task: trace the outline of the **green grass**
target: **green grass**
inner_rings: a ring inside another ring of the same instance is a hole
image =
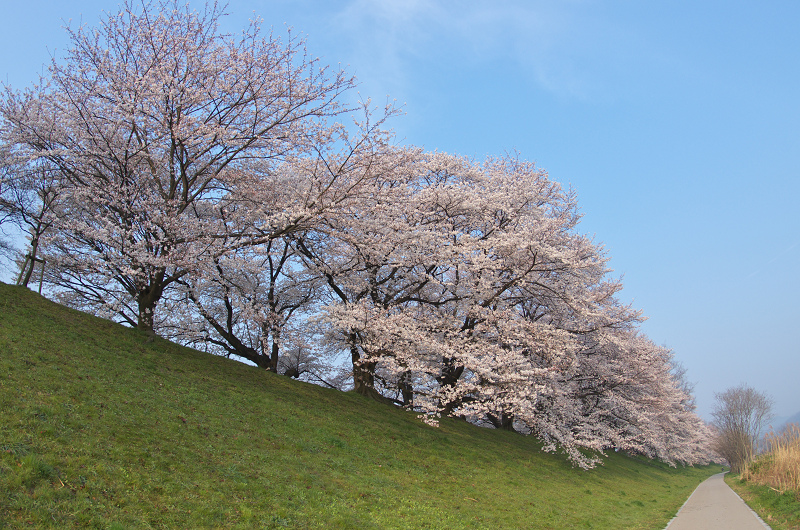
[[[157,339],[149,343],[146,334],[54,304],[26,289],[0,284],[0,528],[412,528],[663,528],[702,479],[720,470],[719,466],[674,469],[660,463],[611,453],[603,466],[588,472],[572,467],[562,455],[542,453],[535,439],[446,419],[438,429],[426,426],[410,413],[354,395],[306,384]]]
[[[725,481],[773,530],[793,530],[800,529],[800,492],[794,491],[787,491],[782,493],[768,486],[744,480],[738,475],[726,474]]]

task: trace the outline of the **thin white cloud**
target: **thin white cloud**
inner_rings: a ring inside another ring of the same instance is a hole
[[[413,62],[438,56],[464,62],[465,67],[484,61],[512,61],[536,83],[547,90],[583,98],[591,86],[590,73],[581,67],[605,40],[607,31],[598,20],[592,18],[587,2],[540,2],[508,1],[493,3],[474,1],[418,0],[351,0],[335,17],[333,26],[349,43],[354,63],[359,65],[361,79],[376,77],[387,87],[406,91],[412,82]]]

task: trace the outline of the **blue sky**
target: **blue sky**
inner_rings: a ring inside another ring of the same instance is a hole
[[[596,1],[350,0],[232,0],[224,27],[232,32],[243,27],[254,12],[280,36],[288,27],[307,38],[309,52],[328,64],[341,65],[360,79],[360,94],[381,104],[388,97],[403,105],[406,113],[392,124],[401,140],[430,149],[481,157],[511,150],[547,169],[551,178],[577,190],[584,217],[580,229],[605,244],[616,274],[624,275],[625,289],[620,296],[650,317],[642,329],[656,342],[672,348],[695,384],[700,414],[708,419],[715,393],[744,382],[773,396],[778,417],[800,412],[800,266],[800,9],[798,1]],[[0,79],[18,89],[33,83],[52,52],[58,56],[66,48],[64,22],[95,24],[101,11],[116,9],[117,1],[30,0],[5,6],[0,23]]]

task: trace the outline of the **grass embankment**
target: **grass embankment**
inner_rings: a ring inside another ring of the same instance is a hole
[[[788,529],[800,529],[800,425],[790,425],[782,433],[769,435],[767,439],[769,450],[747,465],[740,476],[725,477],[730,486],[775,530]]]
[[[542,453],[535,439],[446,419],[438,429],[425,426],[415,415],[350,394],[305,384],[157,339],[151,343],[143,333],[59,306],[27,290],[0,284],[0,527],[113,528],[493,528],[663,528],[700,481],[720,467],[673,469],[659,463],[611,454],[603,467],[587,472],[572,467],[562,456]]]

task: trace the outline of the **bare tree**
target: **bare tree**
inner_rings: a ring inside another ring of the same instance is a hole
[[[713,443],[713,449],[730,463],[732,472],[737,473],[741,472],[745,464],[752,459],[757,443],[766,424],[772,415],[773,400],[765,394],[759,392],[745,384],[740,385],[715,394],[716,406],[712,414],[717,432],[716,438]]]

